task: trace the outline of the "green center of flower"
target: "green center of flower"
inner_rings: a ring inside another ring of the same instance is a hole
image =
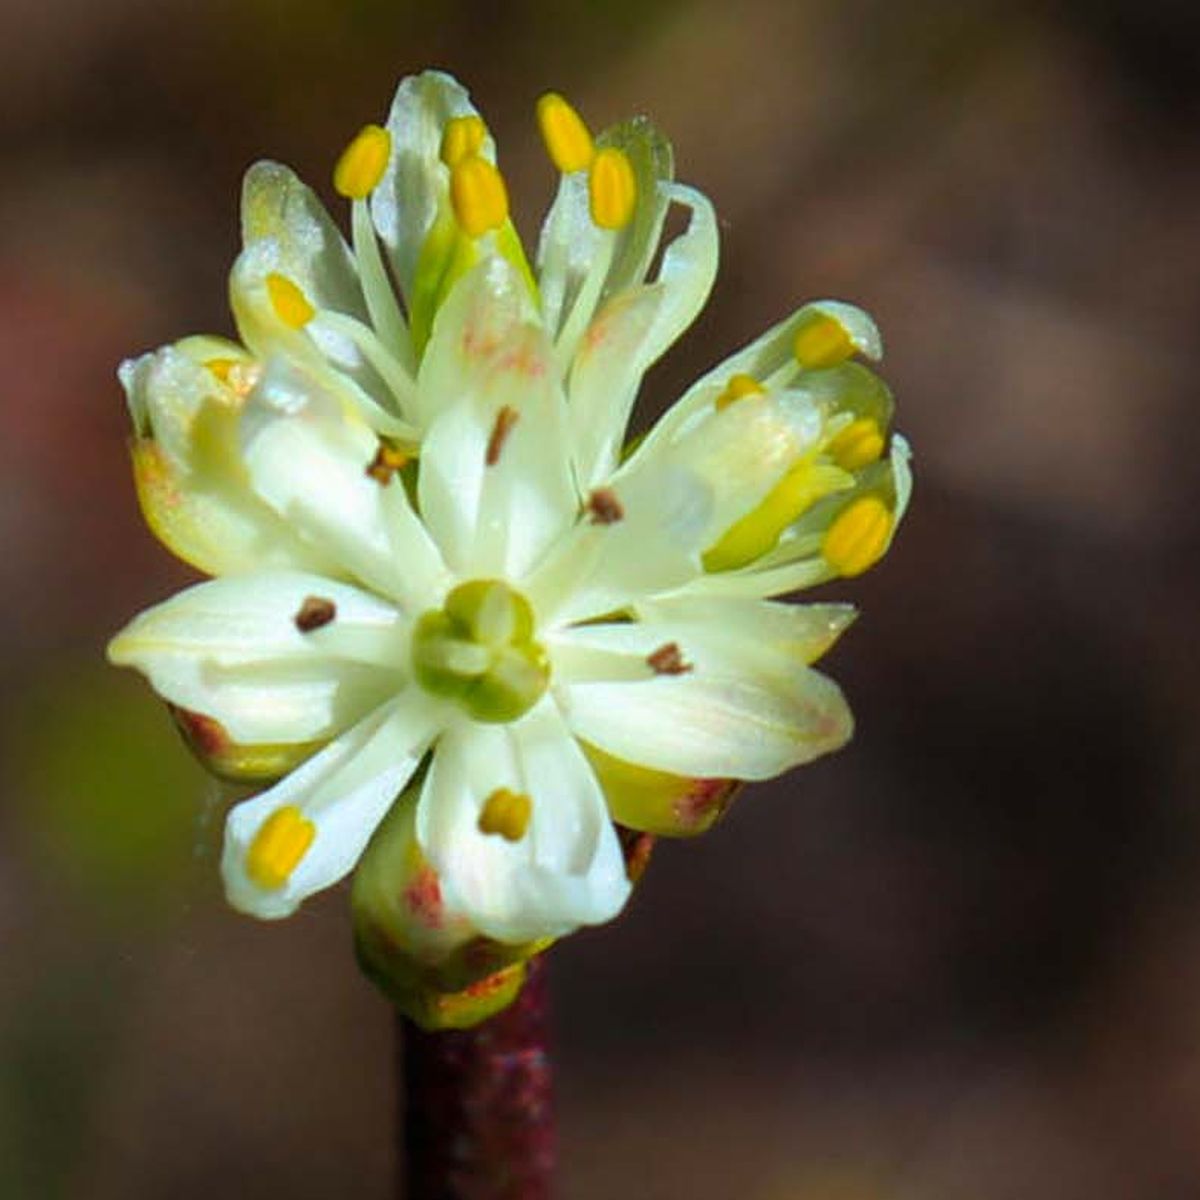
[[[549,663],[544,649],[534,638],[534,614],[527,600],[503,581],[477,580],[459,585],[448,594],[442,608],[424,613],[416,623],[412,644],[412,664],[418,682],[431,694],[456,701],[477,721],[492,723],[511,722],[526,713],[543,695],[549,683]]]

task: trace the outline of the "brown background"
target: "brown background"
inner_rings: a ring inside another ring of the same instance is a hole
[[[1022,0],[789,0],[475,4],[356,0],[5,0],[0,7],[0,407],[4,796],[0,816],[0,1196],[18,1199],[386,1197],[390,1169],[389,1013],[353,968],[340,889],[283,925],[259,925],[225,911],[216,877],[219,798],[182,752],[146,688],[102,665],[103,639],[131,614],[189,578],[140,526],[125,462],[117,359],[191,331],[229,331],[223,282],[235,251],[238,178],[256,156],[280,157],[322,188],[345,138],[383,113],[400,74],[441,64],[468,82],[500,142],[522,229],[531,238],[554,183],[532,128],[532,102],[550,86],[569,93],[595,126],[644,110],[673,135],[682,177],[713,196],[723,220],[723,273],[705,317],[647,384],[645,413],[668,402],[694,374],[808,297],[852,297],[878,316],[919,479],[911,516],[886,564],[833,594],[860,601],[865,615],[828,663],[853,700],[860,733],[841,756],[745,794],[725,824],[701,842],[664,848],[626,917],[556,951],[566,1198],[656,1200],[1114,1200],[1200,1196],[1200,908],[1196,892],[1197,396],[1200,170],[1196,129],[1200,10],[1184,0],[1039,5]]]

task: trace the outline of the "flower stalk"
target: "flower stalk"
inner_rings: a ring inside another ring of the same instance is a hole
[[[398,1134],[397,1200],[550,1200],[556,1155],[551,1063],[548,1048],[550,1007],[545,962],[540,955],[527,964],[527,981],[518,998],[506,1009],[469,1029],[429,1032],[398,1015],[397,1077],[403,1097]]]

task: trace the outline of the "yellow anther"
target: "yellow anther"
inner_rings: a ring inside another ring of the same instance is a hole
[[[593,222],[601,228],[616,230],[625,227],[632,218],[637,200],[637,184],[632,165],[624,152],[614,147],[605,147],[597,151],[592,162],[589,177],[590,212]]]
[[[586,125],[575,109],[560,94],[551,92],[542,96],[537,103],[536,116],[548,155],[560,172],[568,173],[586,169],[592,164],[595,153],[592,137]]]
[[[815,313],[803,322],[797,330],[793,344],[794,357],[801,366],[807,369],[823,368],[836,365],[848,359],[855,351],[855,347],[843,325],[834,318],[822,313]]]
[[[885,447],[885,440],[877,422],[871,417],[862,417],[855,420],[833,438],[828,447],[828,452],[836,464],[846,470],[855,471],[880,459]]]
[[[246,871],[251,880],[263,889],[274,890],[283,886],[309,849],[316,835],[315,825],[303,816],[299,809],[292,805],[287,805],[273,812],[260,827],[251,844],[246,857]]]
[[[266,285],[269,298],[274,309],[281,321],[292,329],[300,329],[307,325],[316,315],[316,311],[303,292],[293,281],[278,273],[271,273],[266,278]]]
[[[468,158],[479,155],[486,136],[486,127],[481,117],[475,114],[451,118],[444,127],[440,150],[441,161],[448,167],[453,168]]]
[[[228,385],[230,381],[230,373],[237,364],[237,360],[230,358],[215,358],[205,362],[206,368],[222,383]]]
[[[748,396],[765,394],[765,390],[753,376],[743,373],[739,373],[730,377],[725,387],[714,402],[716,410],[720,411],[737,401]]]
[[[364,199],[377,187],[385,172],[391,155],[392,140],[389,131],[377,125],[369,124],[364,127],[346,148],[335,167],[333,178],[335,189],[343,196],[350,199]]]
[[[503,225],[508,217],[508,197],[503,177],[494,165],[478,155],[471,155],[461,160],[452,168],[450,186],[451,201],[456,220],[464,233],[473,238]]]
[[[836,517],[826,533],[823,541],[822,552],[829,565],[840,575],[850,577],[863,573],[881,557],[887,547],[893,524],[891,512],[879,496],[865,496],[854,501]]]
[[[702,563],[707,572],[718,572],[736,569],[751,563],[774,548],[784,530],[825,493],[828,483],[825,473],[806,458],[798,463],[785,474],[757,507],[734,523],[715,544],[702,555]]]
[[[480,812],[477,823],[480,831],[485,834],[497,834],[512,842],[520,841],[527,830],[532,810],[532,799],[526,794],[513,791],[507,788],[500,788],[493,791],[487,798]]]

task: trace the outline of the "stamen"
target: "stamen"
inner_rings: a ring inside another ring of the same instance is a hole
[[[251,844],[246,857],[246,871],[251,880],[264,889],[275,890],[283,886],[309,849],[316,835],[315,825],[294,805],[287,805],[273,812],[260,827]]]
[[[857,470],[878,460],[883,453],[885,442],[877,422],[873,418],[863,417],[855,420],[833,438],[828,447],[828,452],[837,465],[848,471]]]
[[[349,199],[364,199],[377,187],[387,168],[391,155],[392,139],[389,131],[377,125],[367,124],[346,148],[335,167],[333,178],[334,186],[340,195]]]
[[[497,464],[504,446],[519,418],[519,412],[514,408],[508,405],[504,405],[497,412],[494,425],[487,444],[485,454],[485,465],[490,467]]]
[[[507,190],[502,176],[494,165],[478,155],[471,155],[456,163],[451,172],[450,189],[451,201],[457,223],[467,236],[474,238],[503,225],[509,214]]]
[[[532,811],[532,800],[527,794],[513,791],[507,788],[498,788],[487,797],[478,817],[477,825],[481,833],[499,835],[511,842],[518,842],[527,831]]]
[[[723,390],[714,402],[716,410],[720,411],[737,401],[748,396],[765,394],[766,389],[751,375],[742,373],[732,375]]]
[[[336,617],[336,606],[334,602],[326,598],[311,595],[306,597],[294,618],[295,626],[304,634],[330,624]]]
[[[448,121],[444,127],[440,150],[440,159],[448,167],[452,169],[466,159],[479,154],[486,136],[486,127],[481,117],[472,114],[453,118]]]
[[[846,578],[863,573],[879,559],[886,549],[892,528],[892,515],[879,496],[865,496],[856,500],[837,516],[826,533],[822,545],[822,554],[833,570]]]
[[[551,92],[544,95],[537,101],[536,116],[548,155],[560,172],[569,173],[585,169],[591,165],[595,156],[594,144],[590,132],[578,113],[560,94]]]
[[[284,324],[295,330],[302,329],[315,317],[316,311],[303,292],[293,281],[278,273],[272,273],[267,276],[265,281],[269,299],[277,315]]]
[[[618,522],[624,518],[624,509],[616,493],[612,489],[601,487],[593,490],[588,497],[586,508],[591,518],[591,523],[598,525],[610,525]]]
[[[848,359],[854,353],[855,348],[850,336],[842,324],[834,318],[824,313],[814,313],[798,327],[793,344],[793,354],[798,364],[806,369],[813,369],[834,366]]]
[[[216,358],[204,362],[206,367],[222,384],[229,385],[230,381],[230,373],[237,364],[238,360],[229,358]]]
[[[660,647],[647,656],[646,662],[656,674],[665,675],[678,675],[690,672],[694,669],[692,664],[686,662],[678,644],[674,642],[669,642]]]
[[[411,461],[412,454],[395,446],[381,442],[373,459],[365,470],[366,475],[374,479],[381,485],[387,485],[392,480],[393,476]]]
[[[625,227],[632,218],[637,198],[637,184],[632,165],[624,152],[614,147],[604,147],[597,152],[592,162],[589,177],[590,212],[594,223],[603,229],[617,230]]]

